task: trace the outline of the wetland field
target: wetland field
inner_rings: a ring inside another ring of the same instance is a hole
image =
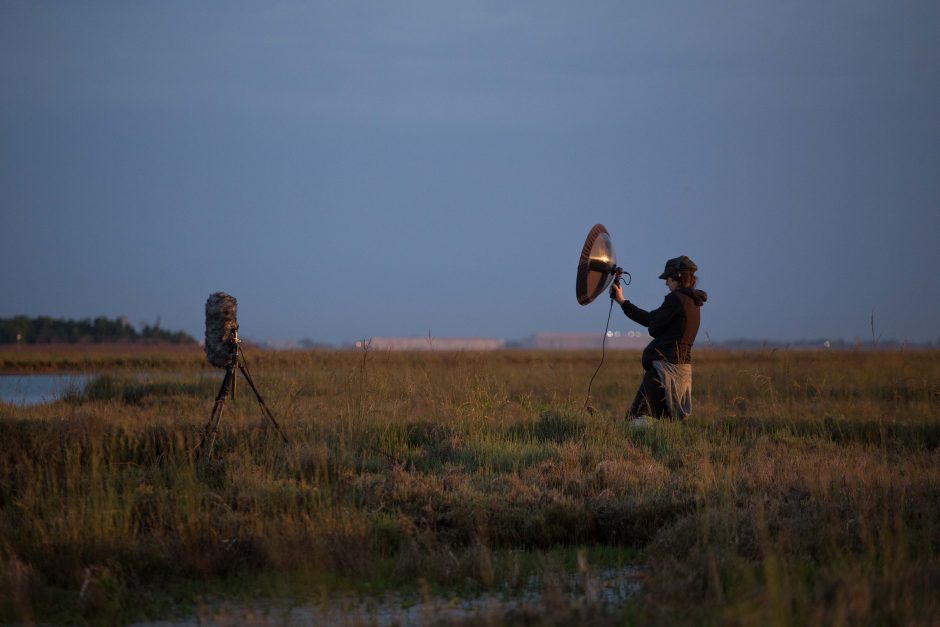
[[[638,352],[609,352],[592,390],[593,414],[583,410],[587,385],[601,355],[595,352],[496,351],[492,352],[270,351],[245,348],[251,375],[289,440],[285,447],[241,378],[236,399],[227,401],[211,462],[203,464],[197,448],[222,378],[197,347],[0,349],[0,374],[67,374],[81,382],[50,403],[0,405],[0,624],[86,624],[613,625],[940,625],[940,350],[696,350],[692,419],[633,428],[622,419],[642,376]]]

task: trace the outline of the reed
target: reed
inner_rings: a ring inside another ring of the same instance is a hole
[[[248,394],[227,405],[215,451],[218,463],[204,470],[194,450],[221,378],[196,350],[0,353],[0,368],[8,371],[75,370],[100,376],[87,390],[56,404],[24,408],[0,406],[0,621],[51,620],[68,614],[109,623],[173,611],[202,591],[248,576],[314,582],[304,589],[349,589],[365,594],[432,581],[454,589],[509,589],[520,577],[519,557],[590,546],[592,563],[631,560],[643,567],[642,592],[623,608],[578,605],[535,609],[519,619],[547,623],[565,615],[574,624],[653,622],[683,624],[930,624],[940,621],[940,451],[940,362],[937,351],[699,351],[695,366],[695,408],[691,420],[633,430],[621,418],[641,378],[637,353],[614,353],[594,382],[594,416],[580,409],[597,357],[594,353],[495,352],[491,353],[249,352],[253,374],[292,444],[284,449]],[[544,562],[526,558],[530,572],[550,572]],[[476,624],[498,624],[513,617],[480,617]]]

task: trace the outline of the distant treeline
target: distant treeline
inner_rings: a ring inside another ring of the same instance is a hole
[[[43,316],[37,317],[18,316],[11,318],[0,318],[0,344],[31,344],[129,342],[141,341],[180,344],[195,344],[194,338],[182,331],[169,331],[159,327],[159,321],[153,325],[144,324],[139,332],[124,318],[111,319],[101,316],[91,319],[73,320],[57,319]]]

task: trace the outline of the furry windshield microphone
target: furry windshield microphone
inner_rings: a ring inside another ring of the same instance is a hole
[[[208,423],[203,432],[199,445],[202,450],[203,462],[208,468],[213,447],[218,434],[218,429],[227,397],[235,400],[236,384],[236,375],[241,372],[257,399],[264,415],[268,418],[282,440],[286,445],[288,441],[270,410],[266,406],[251,377],[239,343],[237,317],[237,302],[235,298],[223,292],[217,292],[210,295],[206,303],[206,320],[205,351],[208,360],[213,366],[225,368],[225,374]]]
[[[205,312],[205,353],[210,364],[217,367],[225,368],[232,364],[233,350],[232,344],[235,339],[238,326],[236,321],[237,315],[237,299],[223,292],[217,292],[210,295],[206,303]]]

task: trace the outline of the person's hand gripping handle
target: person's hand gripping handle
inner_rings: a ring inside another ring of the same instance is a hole
[[[613,283],[610,288],[610,298],[619,304],[622,305],[625,300],[623,295],[621,283],[621,272],[617,272]]]

